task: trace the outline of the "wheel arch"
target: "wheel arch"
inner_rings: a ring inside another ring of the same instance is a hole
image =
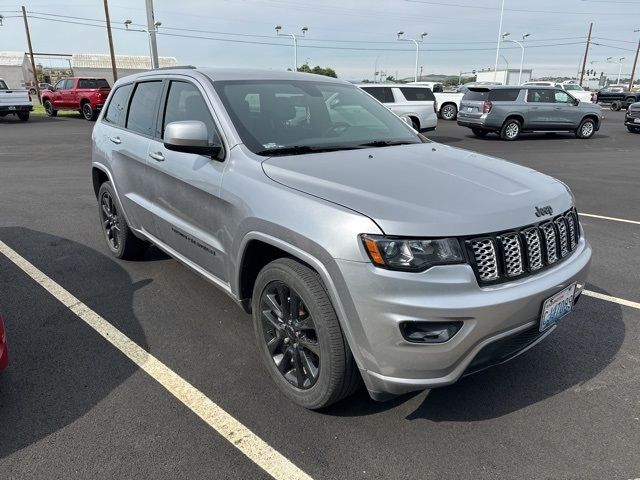
[[[584,120],[588,119],[592,119],[594,121],[596,128],[597,129],[598,129],[600,124],[600,120],[598,116],[597,115],[593,113],[589,113],[589,114],[584,115],[580,122],[581,124]]]
[[[522,114],[520,113],[509,113],[505,118],[502,124],[503,125],[509,120],[514,119],[518,120],[523,128],[524,128],[524,118]]]
[[[94,192],[97,200],[99,190],[101,185],[107,181],[111,181],[111,178],[107,170],[100,166],[94,163],[92,167],[92,180]]]

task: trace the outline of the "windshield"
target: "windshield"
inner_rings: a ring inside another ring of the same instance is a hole
[[[575,84],[565,84],[564,87],[565,90],[570,91],[579,91],[583,89],[579,86],[580,85]]]
[[[3,80],[0,80],[0,90],[8,90],[8,86],[7,85]]]
[[[231,118],[244,144],[253,152],[262,155],[310,153],[322,151],[384,146],[408,143],[420,143],[426,141],[386,108],[370,96],[354,86],[327,82],[290,80],[254,80],[248,81],[226,81],[214,82],[215,88]]]

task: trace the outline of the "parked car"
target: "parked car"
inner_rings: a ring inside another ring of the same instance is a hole
[[[471,87],[462,100],[461,109],[458,115],[458,124],[470,128],[476,136],[483,137],[492,132],[498,133],[503,140],[515,140],[524,132],[570,131],[575,133],[576,137],[583,139],[591,138],[599,128],[603,117],[601,106],[587,102],[581,102],[565,91],[558,88],[546,87],[524,87],[495,86],[491,87]]]
[[[570,92],[571,96],[583,102],[590,102],[595,103],[597,99],[597,94],[594,92],[586,91],[576,83],[562,83],[547,81],[532,81],[523,83],[522,86],[530,87],[535,86],[543,86],[560,88],[566,91]]]
[[[459,93],[466,93],[470,87],[481,86],[491,86],[502,85],[502,82],[482,81],[478,82],[470,82],[462,85],[458,87],[456,91]]]
[[[46,82],[38,83],[38,87],[41,92],[47,89],[51,89],[52,88],[52,84]],[[28,87],[29,92],[32,96],[37,94],[37,89],[33,86],[32,82]]]
[[[629,91],[625,88],[616,86],[610,86],[602,89],[597,92],[597,102],[602,103],[609,104],[612,111],[618,111],[622,108],[627,108],[630,104],[635,103],[640,101],[640,92],[635,92]]]
[[[433,93],[443,92],[444,91],[444,87],[442,83],[438,82],[417,81],[419,82],[410,82],[405,85],[418,86],[422,86],[430,88]]]
[[[2,316],[0,313],[0,374],[7,368],[9,360],[6,333]]]
[[[435,93],[438,115],[445,120],[451,121],[456,120],[457,116],[464,93],[458,92],[443,92],[441,93]]]
[[[211,281],[252,314],[257,352],[275,386],[292,401],[307,408],[322,408],[352,393],[363,380],[372,397],[381,400],[397,394],[451,384],[461,377],[514,357],[551,334],[560,318],[570,312],[585,283],[592,252],[578,221],[573,195],[564,183],[526,167],[429,141],[360,89],[345,81],[295,72],[199,69],[175,69],[140,73],[119,79],[93,130],[92,175],[100,224],[108,249],[118,258],[135,259],[152,243]]]
[[[395,114],[409,119],[415,130],[422,132],[432,131],[436,129],[437,123],[437,107],[435,97],[432,91],[428,87],[422,86],[375,84],[363,84],[358,87],[371,95],[390,109]]]
[[[640,102],[629,105],[625,117],[625,124],[630,132],[635,133],[640,133]]]
[[[30,113],[33,109],[31,98],[27,90],[14,90],[10,89],[4,80],[0,78],[0,117],[4,117],[8,115],[16,115],[20,121],[26,121],[30,118]]]
[[[80,112],[86,120],[95,121],[106,100],[111,89],[106,79],[96,78],[85,78],[75,77],[73,78],[66,78],[58,81],[52,89],[48,89],[42,92],[42,97],[43,105],[48,116],[53,117],[57,116],[58,110],[76,110]]]

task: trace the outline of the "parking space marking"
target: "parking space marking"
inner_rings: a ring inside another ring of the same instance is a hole
[[[588,290],[583,290],[583,294],[598,299],[637,309],[640,309],[640,303],[616,297],[611,296]]]
[[[277,480],[311,480],[310,476],[303,471],[192,385],[156,358],[133,341],[57,283],[0,240],[0,252],[66,307],[86,323],[167,390],[171,394],[262,469]]]
[[[611,217],[598,215],[579,212],[579,216],[608,220],[626,223],[640,225],[640,221],[631,220],[614,217]]]

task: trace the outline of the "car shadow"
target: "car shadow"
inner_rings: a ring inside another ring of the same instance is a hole
[[[0,253],[0,310],[5,320],[10,357],[9,367],[0,377],[0,459],[34,443],[72,423],[87,413],[134,373],[138,368],[97,333]],[[121,331],[144,349],[148,350],[146,338],[133,310],[133,298],[136,291],[148,284],[151,280],[132,281],[129,275],[116,261],[86,246],[70,240],[20,227],[0,228],[1,240]],[[152,261],[157,254],[150,250],[149,256]]]
[[[584,141],[584,140],[576,138],[574,134],[569,132],[564,132],[554,133],[556,132],[542,133],[536,132],[534,133],[522,133],[520,137],[516,140],[511,142],[501,140],[497,134],[491,133],[484,137],[478,137],[472,134],[465,135],[465,138],[480,141],[495,141],[507,143],[517,143],[529,141],[541,141],[539,140],[554,141],[567,140]],[[590,140],[597,138],[610,138],[610,136],[596,132]]]
[[[562,320],[555,332],[533,348],[509,362],[463,378],[453,385],[431,390],[417,408],[406,417],[410,420],[427,419],[432,421],[471,422],[497,418],[545,400],[569,389],[578,388],[595,377],[612,362],[624,342],[625,330],[621,306],[584,296],[579,300],[573,313]],[[370,400],[363,388],[354,398],[345,400],[326,410],[326,414],[351,417],[376,414],[400,406],[420,392],[394,398],[390,402],[380,403]],[[590,286],[595,291],[606,292]]]

